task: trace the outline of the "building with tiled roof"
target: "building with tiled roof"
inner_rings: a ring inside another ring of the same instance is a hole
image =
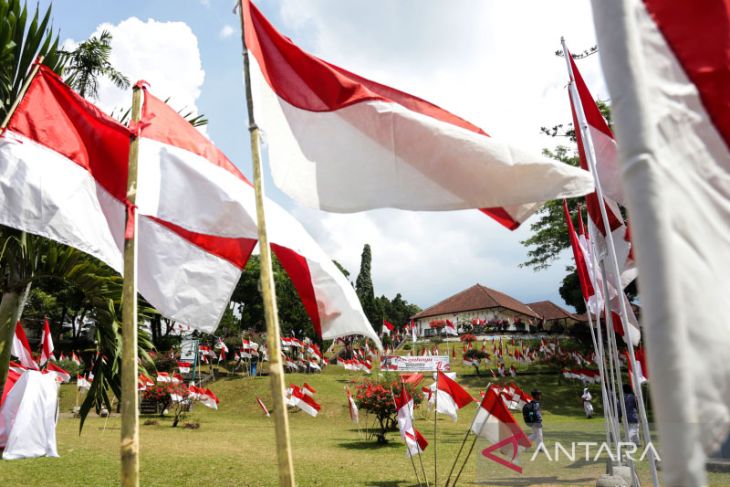
[[[506,320],[511,323],[517,321],[528,322],[541,319],[541,316],[524,303],[506,294],[484,286],[476,284],[427,308],[412,317],[417,327],[418,335],[427,336],[433,333],[430,327],[430,322],[438,320],[450,320],[456,324],[465,323],[471,323],[474,319],[488,321],[501,321]]]
[[[531,303],[527,305],[540,317],[543,329],[549,331],[557,326],[563,329],[569,328],[581,321],[578,317],[552,302],[547,300]]]

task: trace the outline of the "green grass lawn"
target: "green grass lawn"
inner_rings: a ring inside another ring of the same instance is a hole
[[[264,416],[255,401],[256,394],[271,406],[268,378],[236,378],[218,380],[210,387],[221,399],[219,411],[212,411],[198,404],[187,420],[201,423],[198,430],[171,428],[170,418],[156,418],[160,424],[141,426],[141,486],[277,486],[276,454],[273,419]],[[329,366],[319,375],[290,374],[286,381],[300,384],[306,381],[318,390],[317,399],[323,407],[316,419],[301,412],[290,413],[291,434],[297,483],[301,486],[376,486],[401,487],[417,485],[411,464],[396,431],[390,434],[390,442],[383,446],[364,440],[349,418],[344,390],[348,381],[363,374],[344,371],[341,367]],[[78,431],[79,421],[68,414],[75,401],[75,387],[63,385],[61,394],[62,414],[56,431],[60,457],[0,462],[0,487],[119,486],[119,417],[115,414],[107,421],[94,415],[90,416],[81,435]],[[583,387],[579,384],[558,383],[557,372],[536,366],[521,370],[515,382],[528,391],[537,385],[544,393],[543,399],[546,443],[552,455],[554,441],[604,441],[603,418],[584,419],[578,397]],[[543,455],[530,462],[531,450],[521,456],[523,475],[486,460],[476,461],[473,453],[458,484],[507,486],[594,485],[606,464],[565,459],[550,463]],[[439,479],[443,482],[476,408],[468,407],[462,410],[456,423],[444,416],[438,419],[438,459]],[[459,353],[458,380],[475,395],[489,383],[490,378],[475,376],[473,368],[461,368]],[[430,442],[433,438],[433,416],[426,418],[423,411],[416,411],[416,426]],[[422,458],[429,478],[433,482],[433,441]],[[730,475],[710,474],[711,485],[730,485]],[[650,485],[648,468],[646,463],[639,466],[643,485]],[[596,387],[593,396],[600,397]],[[521,414],[515,414],[521,425]],[[361,411],[361,427],[365,418]]]

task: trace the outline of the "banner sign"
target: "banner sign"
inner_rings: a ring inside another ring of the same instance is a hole
[[[401,372],[433,372],[438,370],[446,372],[450,370],[450,358],[447,354],[442,356],[387,356],[383,358],[381,365],[382,370]]]
[[[181,343],[180,361],[189,362],[195,364],[197,360],[197,355],[199,340],[195,339],[183,339]]]

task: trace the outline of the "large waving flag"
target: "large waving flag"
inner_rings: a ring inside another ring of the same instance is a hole
[[[98,258],[118,271],[122,271],[122,251],[125,223],[125,207],[128,157],[130,141],[129,130],[80,97],[46,66],[41,66],[0,139],[0,224],[46,237],[81,250]]]
[[[250,55],[252,88],[256,119],[269,141],[269,158],[275,183],[285,192],[304,205],[337,212],[350,212],[386,207],[416,210],[447,210],[479,208],[509,228],[515,228],[547,200],[586,194],[593,189],[592,177],[585,171],[530,154],[490,137],[480,128],[424,100],[369,80],[308,54],[279,33],[249,0],[242,1],[246,45]]]
[[[730,308],[730,183],[730,91],[730,0],[710,0],[700,3],[651,0],[619,0],[611,2],[593,0],[593,11],[604,72],[611,95],[618,140],[623,187],[632,221],[632,238],[636,246],[646,353],[652,375],[650,385],[654,406],[660,440],[664,484],[670,487],[706,485],[705,452],[716,451],[727,436],[730,419],[730,364],[726,358],[730,343],[730,321],[718,317],[718,311]]]
[[[254,195],[250,183],[217,148],[167,105],[146,93],[142,121],[130,130],[102,113],[97,107],[80,97],[47,67],[41,66],[0,140],[0,224],[44,236],[87,252],[121,272],[125,228],[127,168],[131,136],[140,136],[137,207],[138,221],[138,277],[140,293],[165,316],[210,333],[218,324],[241,272],[257,242]],[[381,344],[365,317],[356,294],[342,274],[296,220],[276,204],[268,200],[269,233],[272,248],[295,285],[317,332],[325,339],[360,333]]]
[[[169,285],[159,287],[156,302],[165,302],[164,311],[179,320],[203,325],[210,330],[216,326],[258,237],[253,186],[223,153],[164,102],[145,92],[140,132],[138,210],[141,228],[151,227],[148,247],[180,248],[177,257],[146,264],[142,257],[142,234],[140,238],[140,283],[143,276],[169,279]],[[371,337],[380,346],[380,341],[365,316],[354,289],[296,219],[271,200],[266,200],[267,227],[272,249],[291,279],[318,334],[326,339],[355,334]],[[194,306],[199,316],[194,322],[184,318],[183,311]],[[197,286],[201,269],[206,269],[204,286]],[[172,292],[183,287],[186,292]]]

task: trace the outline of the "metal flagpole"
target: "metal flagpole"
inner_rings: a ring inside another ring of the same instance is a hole
[[[295,480],[288,421],[288,415],[285,403],[285,388],[284,373],[281,361],[280,335],[270,249],[266,227],[263,194],[263,173],[260,149],[260,130],[255,122],[250,72],[249,56],[245,39],[245,31],[244,8],[241,0],[238,4],[241,25],[245,83],[251,148],[254,173],[254,182],[257,216],[261,271],[261,287],[267,330],[267,340],[270,357],[269,369],[271,390],[273,399],[279,476],[279,486],[295,487]]]
[[[434,486],[438,487],[438,474],[437,451],[437,417],[438,413],[437,409],[438,401],[438,382],[440,371],[437,371],[436,386],[434,393],[435,394],[434,399]]]
[[[611,445],[610,420],[609,416],[607,413],[607,392],[605,384],[605,372],[603,366],[603,360],[600,354],[597,343],[595,330],[593,328],[593,321],[591,317],[591,311],[586,301],[584,299],[585,306],[587,311],[587,315],[589,323],[589,327],[596,357],[598,363],[601,382],[602,401],[604,413],[604,420],[606,432],[607,445]]]
[[[610,355],[607,357],[606,349],[604,348],[603,329],[601,317],[603,310],[597,310],[596,318],[597,338],[600,351],[602,364],[605,372],[605,385],[607,389],[608,399],[608,413],[611,420],[613,440],[616,445],[620,438],[620,429],[618,423],[618,416],[617,409],[618,405],[616,403],[617,397],[614,386],[613,377],[613,364]],[[594,266],[593,270],[594,276],[594,282],[598,283],[600,282],[596,274],[596,267],[595,260],[592,256]],[[608,347],[608,339],[606,344]]]
[[[481,404],[486,400],[487,395],[493,383],[489,383],[486,389],[484,398],[483,398],[477,411],[469,427],[466,432],[459,449],[457,453],[445,483],[445,487],[448,487],[450,480],[456,465],[460,456],[469,434],[473,427],[481,408]],[[469,453],[471,453],[471,448]],[[468,454],[467,457],[468,460]]]
[[[614,274],[616,289],[619,294],[619,303],[620,315],[623,329],[629,343],[628,347],[629,359],[632,369],[634,384],[640,384],[633,345],[630,338],[628,317],[625,300],[623,298],[623,288],[614,244],[610,234],[610,227],[601,185],[597,171],[594,150],[590,133],[588,129],[585,114],[576,89],[565,40],[561,38],[571,82],[569,86],[580,127],[575,127],[580,131],[583,138],[587,161],[594,179],[596,192],[602,219],[607,235],[608,253],[611,269]],[[644,404],[643,393],[641,387],[637,387],[636,391],[639,413],[646,443],[651,442],[650,432]],[[659,482],[656,461],[653,449],[649,449],[650,467],[654,487],[659,487]],[[608,294],[605,300],[608,301]]]
[[[137,379],[138,381],[137,342],[137,269],[136,264],[138,247],[137,242],[137,231],[138,223],[135,208],[137,189],[138,137],[134,135],[131,140],[128,163],[127,200],[127,226],[125,231],[122,303],[122,363],[121,392],[122,396],[121,407],[122,414],[121,423],[121,443],[120,447],[121,463],[121,482],[123,487],[139,487],[139,424]],[[142,88],[136,85],[133,90],[133,98],[131,114],[131,124],[136,125],[141,118],[142,98]]]

